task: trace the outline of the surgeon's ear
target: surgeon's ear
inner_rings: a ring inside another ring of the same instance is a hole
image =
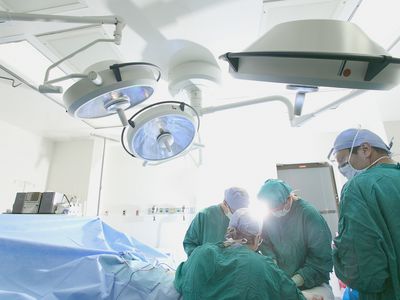
[[[365,157],[370,157],[372,153],[372,148],[370,144],[366,143],[365,143],[360,146],[360,149],[362,153]]]

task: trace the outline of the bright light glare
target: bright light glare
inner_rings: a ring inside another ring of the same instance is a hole
[[[250,213],[254,219],[261,223],[270,213],[270,211],[268,207],[265,202],[257,200],[258,201],[252,201],[250,205],[249,206]]]

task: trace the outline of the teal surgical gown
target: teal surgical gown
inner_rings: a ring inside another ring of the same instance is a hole
[[[296,274],[302,275],[305,284],[299,288],[304,289],[309,289],[320,285],[324,283],[329,283],[330,278],[329,274],[332,270],[331,232],[325,220],[313,206],[304,200],[300,199],[293,202],[291,209],[288,214],[280,218],[270,215],[264,221],[262,235],[264,242],[260,249],[263,254],[272,256],[283,271],[291,277]]]
[[[208,242],[213,243],[219,242],[225,240],[225,236],[227,228],[229,224],[229,219],[224,213],[220,205],[216,205],[206,208],[200,212],[196,215],[186,233],[183,243],[184,249],[187,255],[189,256],[195,248],[203,244]]]
[[[339,228],[339,236],[335,239],[334,260],[335,272],[340,279],[352,288],[359,290],[360,300],[400,300],[400,265],[399,261],[400,255],[400,164],[380,164],[356,176],[347,183],[343,189],[341,194]]]
[[[276,300],[281,299],[290,300],[305,299],[302,294],[296,287],[294,282],[274,264],[272,260],[242,245],[235,245],[225,248],[220,244],[211,244],[207,243],[195,249],[186,262],[180,264],[176,272],[174,284],[178,292],[180,292],[185,300],[247,300]]]

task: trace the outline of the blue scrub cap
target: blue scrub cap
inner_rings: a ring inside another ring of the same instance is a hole
[[[249,203],[249,196],[246,190],[236,187],[232,187],[226,190],[225,191],[225,199],[224,199],[229,206],[233,213],[238,209],[245,207],[248,207]]]
[[[390,154],[390,148],[392,147],[386,145],[384,141],[377,135],[369,130],[365,129],[360,129],[352,128],[346,130],[342,132],[336,137],[333,148],[330,153],[335,154],[339,151],[345,149],[350,149],[353,145],[353,147],[357,147],[364,143],[368,143],[373,147],[379,148],[385,150]],[[354,145],[352,144],[354,140]]]
[[[258,194],[258,199],[263,200],[268,204],[269,208],[273,209],[280,206],[285,203],[290,194],[293,190],[287,183],[281,180],[277,179],[268,179],[263,185]]]
[[[231,218],[229,223],[229,227],[234,228],[244,234],[248,235],[255,236],[261,233],[262,223],[253,217],[249,209],[247,208],[240,208],[233,214]]]

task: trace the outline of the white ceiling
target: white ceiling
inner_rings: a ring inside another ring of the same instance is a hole
[[[396,14],[399,10],[398,0],[363,1],[357,0],[168,0],[52,0],[44,1],[0,0],[0,9],[20,12],[41,13],[54,13],[79,16],[118,15],[124,18],[127,25],[123,32],[122,45],[103,44],[94,46],[55,70],[53,76],[73,72],[81,72],[93,63],[101,60],[146,61],[160,66],[163,75],[154,95],[141,106],[132,109],[126,114],[130,115],[148,103],[173,99],[168,91],[168,73],[171,62],[181,55],[183,49],[190,49],[189,54],[207,49],[221,67],[223,83],[221,87],[205,92],[203,106],[213,106],[251,98],[279,94],[294,99],[294,92],[286,90],[285,85],[234,80],[229,76],[227,64],[217,58],[223,53],[243,50],[273,25],[290,20],[316,18],[329,18],[347,20],[351,18],[373,38],[387,49],[397,38],[400,31],[400,21]],[[42,81],[48,65],[96,38],[111,36],[115,26],[85,26],[74,24],[8,21],[0,24],[0,58],[0,63],[34,86],[38,86]],[[58,139],[67,137],[88,135],[96,127],[120,125],[116,116],[87,121],[88,125],[67,115],[62,107],[62,96],[50,95],[52,100],[24,85],[13,88],[8,80],[0,80],[1,100],[0,119],[44,136]],[[400,111],[400,104],[397,100],[400,90],[398,88],[385,92],[370,92],[338,108],[317,117],[312,124],[323,130],[332,131],[337,120],[353,122],[356,109],[361,106],[362,117],[357,117],[361,123],[378,119],[390,121],[400,120],[396,111]],[[333,101],[349,92],[336,89],[323,89],[318,93],[307,96],[303,113],[308,113]],[[271,122],[283,115],[274,113],[276,105],[269,110]],[[400,45],[391,49],[394,56],[400,56]],[[73,31],[67,31],[71,28],[78,28]],[[121,129],[115,129],[115,135]]]

